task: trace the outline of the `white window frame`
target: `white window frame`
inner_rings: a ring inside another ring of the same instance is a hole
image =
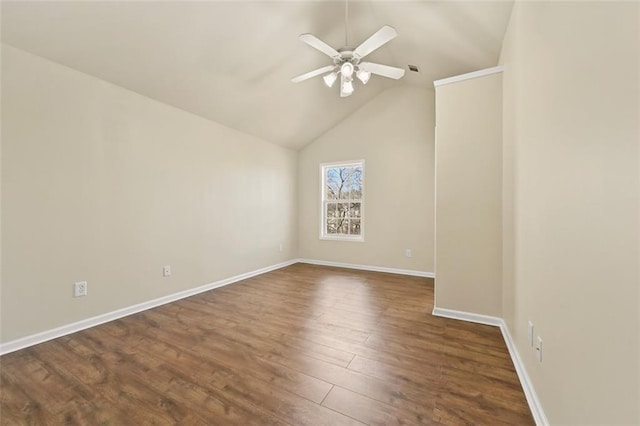
[[[364,234],[365,228],[364,224],[365,218],[365,160],[353,160],[351,161],[333,162],[320,164],[320,238],[322,240],[347,241],[356,242],[364,242]],[[361,203],[360,210],[360,235],[330,234],[326,234],[326,206],[328,202],[334,203],[337,202],[349,202],[352,200],[326,200],[326,185],[325,183],[326,169],[340,167],[349,167],[350,166],[358,166],[362,168],[362,197],[359,202]]]

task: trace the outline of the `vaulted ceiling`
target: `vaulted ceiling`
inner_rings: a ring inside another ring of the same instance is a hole
[[[345,45],[345,3],[328,1],[88,1],[2,2],[2,42],[105,80],[165,103],[283,146],[298,149],[312,141],[384,90],[397,84],[431,88],[434,80],[496,65],[513,1],[395,1],[349,1],[349,44],[355,47],[384,25],[394,26],[399,36],[367,57],[369,61],[407,68],[407,64],[418,65],[420,73],[407,72],[402,80],[396,81],[374,75],[365,87],[358,82],[353,96],[340,99],[337,87],[327,88],[319,77],[297,84],[289,82],[292,77],[331,63],[328,57],[299,41],[298,34],[312,33],[336,49]]]

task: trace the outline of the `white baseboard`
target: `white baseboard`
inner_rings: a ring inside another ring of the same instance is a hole
[[[466,312],[442,308],[434,307],[432,315],[494,326],[500,327],[504,340],[515,368],[533,417],[537,426],[547,426],[549,423],[532,383],[516,348],[505,321],[501,318]]]
[[[296,259],[288,261],[224,279],[188,290],[183,291],[100,315],[42,332],[4,343],[0,344],[0,355],[2,355],[73,333],[130,315],[198,294],[204,292],[240,281],[258,275],[297,263]]]
[[[433,272],[418,271],[376,266],[354,264],[308,259],[302,259],[297,259],[298,263],[303,263],[316,265],[336,267],[353,269],[396,274],[421,277],[434,278],[435,276]]]
[[[503,322],[502,318],[478,314],[461,311],[453,310],[442,308],[434,307],[432,314],[436,316],[460,320],[494,326],[500,327]]]

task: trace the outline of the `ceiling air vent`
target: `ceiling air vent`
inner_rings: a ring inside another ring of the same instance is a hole
[[[418,66],[409,64],[408,67],[408,68],[410,71],[418,73],[419,71],[419,70]]]

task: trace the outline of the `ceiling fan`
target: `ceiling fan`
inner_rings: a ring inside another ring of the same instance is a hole
[[[327,87],[332,87],[339,75],[341,80],[340,89],[340,97],[352,96],[354,89],[353,85],[354,75],[364,84],[368,82],[372,74],[394,79],[401,79],[404,75],[404,69],[370,62],[362,62],[363,58],[397,36],[396,30],[389,26],[384,26],[361,44],[354,49],[348,46],[348,0],[345,6],[345,47],[336,50],[312,34],[303,34],[299,36],[300,40],[332,58],[333,64],[306,73],[293,78],[292,82],[296,83],[324,74],[323,79]]]

